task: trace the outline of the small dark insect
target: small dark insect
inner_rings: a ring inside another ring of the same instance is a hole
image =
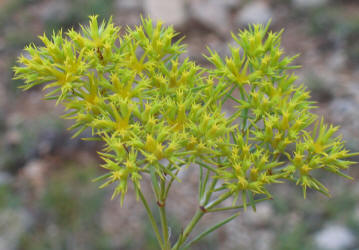
[[[102,62],[104,59],[101,51],[100,48],[96,48],[98,49],[96,50],[99,58]]]
[[[267,171],[268,175],[273,175],[272,169],[270,169]]]
[[[101,95],[105,95],[107,91],[104,89],[100,91]]]

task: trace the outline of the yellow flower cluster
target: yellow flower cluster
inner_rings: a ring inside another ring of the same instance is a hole
[[[176,179],[180,169],[191,164],[207,171],[207,175],[201,175],[200,196],[204,196],[208,177],[218,181],[215,191],[228,192],[234,197],[241,195],[244,202],[256,194],[271,195],[266,188],[268,184],[291,180],[302,186],[305,194],[306,188],[313,188],[327,194],[328,190],[312,175],[315,170],[325,170],[345,176],[341,171],[346,169],[353,163],[344,159],[353,155],[344,148],[340,138],[334,138],[335,128],[316,121],[317,117],[309,112],[313,107],[308,91],[302,86],[294,84],[296,77],[287,72],[295,67],[290,64],[296,57],[285,57],[280,45],[281,32],[277,33],[268,32],[268,26],[255,25],[232,36],[238,47],[230,47],[231,56],[223,59],[214,51],[210,50],[207,59],[214,67],[204,69],[188,59],[181,59],[185,49],[172,27],[164,27],[161,23],[153,24],[151,19],[143,19],[140,26],[129,28],[121,35],[120,28],[114,26],[111,20],[99,24],[97,16],[91,16],[89,24],[78,32],[72,29],[63,35],[62,31],[54,33],[50,39],[46,35],[40,36],[44,46],[28,45],[18,60],[19,65],[15,67],[15,78],[25,80],[24,90],[43,83],[47,99],[55,99],[66,107],[66,118],[74,120],[75,137],[86,129],[91,129],[93,136],[105,141],[105,148],[100,154],[104,161],[103,167],[110,172],[98,179],[108,179],[102,186],[117,182],[114,194],[124,198],[129,182],[133,182],[139,189],[142,175],[149,174],[154,182],[169,176]],[[232,104],[233,114],[225,114],[223,107]],[[313,123],[317,124],[312,132],[308,132]]]

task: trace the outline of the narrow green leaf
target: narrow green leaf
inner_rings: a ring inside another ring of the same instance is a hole
[[[239,216],[240,213],[238,212],[230,217],[216,224],[208,229],[197,236],[192,240],[184,246],[184,249],[186,249],[190,247],[193,244],[199,241],[206,236],[220,227],[228,223],[234,219]]]

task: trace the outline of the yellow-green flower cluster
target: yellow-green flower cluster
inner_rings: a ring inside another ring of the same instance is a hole
[[[337,128],[327,126],[322,122],[316,124],[311,133],[306,130],[317,120],[317,116],[309,112],[314,108],[308,92],[304,86],[294,84],[296,77],[286,71],[297,67],[289,64],[297,57],[282,57],[283,51],[280,47],[280,36],[282,32],[277,33],[267,32],[268,26],[255,25],[246,30],[240,31],[238,35],[232,34],[233,38],[239,46],[238,48],[230,47],[231,56],[222,60],[216,52],[210,51],[209,61],[214,64],[215,69],[209,71],[221,87],[226,100],[231,100],[235,111],[230,120],[239,123],[234,134],[233,140],[236,145],[232,149],[232,154],[228,157],[227,168],[218,170],[219,175],[224,179],[225,185],[232,190],[241,190],[246,198],[246,192],[269,194],[265,188],[265,184],[274,183],[284,179],[292,180],[301,185],[305,196],[307,187],[312,188],[328,195],[328,191],[319,181],[313,177],[314,170],[321,169],[330,171],[343,176],[348,177],[340,171],[348,168],[354,162],[343,160],[352,156],[344,147],[340,137],[334,138],[334,134]],[[235,98],[236,92],[239,97]]]
[[[98,24],[98,17],[92,16],[89,24],[78,32],[72,29],[63,35],[62,31],[54,33],[50,39],[46,35],[40,36],[44,46],[29,45],[18,60],[19,66],[15,67],[15,78],[25,80],[24,90],[43,83],[47,99],[55,99],[66,107],[65,117],[74,121],[75,137],[86,129],[91,129],[93,136],[105,142],[105,148],[100,154],[104,161],[102,166],[110,172],[98,179],[106,179],[105,186],[111,183],[117,183],[114,194],[124,196],[130,181],[140,188],[142,175],[148,174],[155,181],[168,175],[175,179],[180,169],[193,163],[208,170],[211,178],[218,180],[221,185],[218,191],[226,190],[235,196],[241,193],[243,199],[257,193],[270,195],[266,188],[267,184],[279,182],[286,179],[296,181],[304,190],[308,187],[327,193],[327,189],[311,175],[314,170],[321,169],[344,175],[340,171],[349,167],[353,163],[343,159],[352,156],[343,147],[343,142],[338,138],[332,138],[336,129],[319,122],[312,132],[306,131],[318,118],[309,112],[313,107],[305,88],[294,84],[296,77],[286,72],[296,67],[289,65],[296,57],[284,57],[280,44],[281,33],[267,32],[268,26],[255,25],[233,37],[239,47],[230,47],[231,56],[223,59],[213,50],[207,58],[215,67],[210,69],[200,67],[188,59],[180,60],[185,48],[172,27],[164,27],[161,23],[153,24],[151,19],[143,19],[141,25],[123,32],[110,21]],[[233,114],[226,115],[222,106],[230,100],[233,104]]]

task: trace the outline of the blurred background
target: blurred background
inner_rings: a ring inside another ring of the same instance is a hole
[[[103,19],[112,15],[115,23],[124,27],[139,24],[140,14],[172,24],[185,38],[184,42],[188,44],[187,56],[205,66],[202,54],[206,52],[206,45],[218,51],[224,56],[228,53],[227,45],[232,43],[230,32],[247,27],[248,23],[265,23],[272,18],[271,29],[278,31],[284,27],[283,46],[289,55],[302,54],[295,62],[304,66],[295,71],[312,92],[312,99],[319,103],[317,113],[324,116],[326,121],[339,125],[350,150],[359,151],[359,0],[147,0],[0,0],[0,250],[47,250],[137,249],[152,250],[157,249],[156,241],[141,204],[135,198],[131,192],[126,198],[125,204],[121,209],[119,200],[110,200],[112,188],[101,190],[91,180],[102,173],[96,152],[102,146],[92,142],[83,142],[79,139],[70,140],[71,134],[65,129],[69,124],[58,117],[64,110],[52,102],[43,102],[39,88],[23,93],[17,88],[23,82],[11,80],[13,74],[11,69],[24,46],[30,43],[39,44],[37,36],[61,28],[78,27],[79,23],[86,24],[88,15],[97,14]],[[359,249],[359,170],[355,167],[349,172],[356,180],[349,181],[333,176],[323,176],[324,181],[332,190],[332,199],[312,192],[305,201],[298,187],[291,184],[272,187],[276,195],[273,201],[259,205],[257,213],[248,212],[196,245],[192,249],[255,250],[273,250]],[[193,173],[184,173],[185,184],[171,194],[169,205],[172,233],[175,234],[181,230],[179,225],[191,217],[196,206],[196,198],[192,195],[197,189]],[[219,217],[206,219],[205,224],[215,221]]]

